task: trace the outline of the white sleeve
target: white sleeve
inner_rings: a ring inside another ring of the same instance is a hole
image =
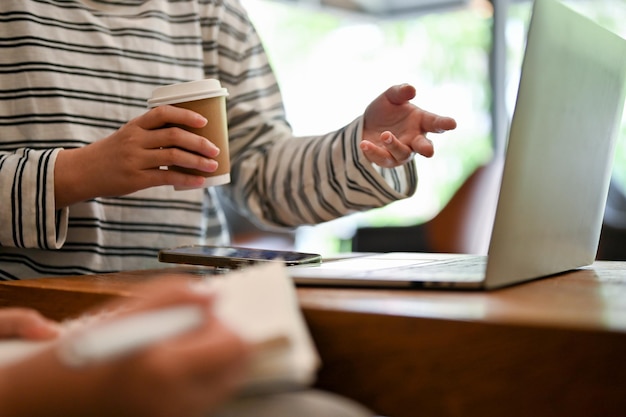
[[[0,246],[11,247],[49,249],[57,249],[62,246],[66,238],[69,209],[55,210],[54,177],[54,166],[59,149],[38,150],[23,148],[13,152],[0,154],[0,225]]]

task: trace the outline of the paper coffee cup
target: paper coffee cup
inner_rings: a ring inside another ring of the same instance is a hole
[[[215,172],[210,173],[173,166],[168,169],[191,173],[207,177],[202,187],[221,185],[230,182],[230,163],[226,109],[225,99],[228,94],[226,89],[221,86],[219,80],[213,79],[204,79],[159,87],[153,90],[152,96],[148,101],[148,106],[151,108],[163,105],[171,105],[195,111],[205,117],[208,121],[204,128],[197,129],[184,126],[177,126],[181,128],[204,137],[216,145],[220,150],[219,155],[215,158],[218,163],[218,168]],[[184,187],[174,187],[178,190],[189,189]]]

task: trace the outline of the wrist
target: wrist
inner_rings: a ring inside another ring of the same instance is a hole
[[[89,181],[84,168],[89,163],[84,160],[84,148],[77,148],[73,149],[64,149],[60,151],[56,158],[54,172],[54,182],[55,208],[58,210],[76,203],[84,201],[94,197],[92,188],[88,186]]]

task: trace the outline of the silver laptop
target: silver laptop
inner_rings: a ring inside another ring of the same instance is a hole
[[[529,29],[516,106],[511,126],[494,222],[487,256],[407,253],[392,253],[327,262],[319,266],[288,268],[296,284],[386,287],[416,287],[493,289],[559,273],[592,264],[596,256],[612,167],[616,139],[623,111],[626,88],[626,40],[604,29],[555,0],[536,0]]]

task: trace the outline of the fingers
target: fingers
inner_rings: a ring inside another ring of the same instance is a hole
[[[427,132],[438,133],[443,133],[446,131],[455,129],[457,125],[455,119],[450,117],[440,116],[436,114],[425,111],[423,111],[422,122],[422,126],[423,130]]]
[[[213,159],[209,159],[204,156],[188,150],[177,147],[171,147],[167,148],[164,148],[152,150],[147,156],[146,163],[146,168],[154,168],[162,166],[175,166],[185,168],[194,169],[209,173],[215,171],[218,166],[218,162]]]
[[[19,308],[7,308],[0,311],[0,337],[17,337],[36,340],[49,339],[55,337],[59,334],[59,328],[58,323],[52,321],[45,318],[40,314],[34,310]]]
[[[213,316],[202,330],[194,334],[190,334],[186,340],[181,340],[179,347],[184,354],[190,359],[189,366],[189,372],[194,374],[199,378],[236,371],[239,364],[243,365],[248,360],[251,353],[249,345],[245,342],[231,330],[224,325],[220,320]],[[211,352],[210,358],[205,352]]]
[[[381,141],[384,145],[385,149],[389,152],[394,161],[401,163],[408,161],[413,155],[413,150],[401,142],[390,132],[386,131],[381,134]]]
[[[429,139],[424,136],[419,136],[411,142],[411,148],[415,152],[425,157],[429,158],[434,155],[434,148],[433,143]]]
[[[456,121],[452,118],[439,115],[425,111],[409,102],[417,95],[414,87],[408,84],[401,84],[389,88],[376,100],[368,106],[364,115],[363,136],[360,146],[365,156],[371,162],[383,167],[394,167],[408,162],[415,153],[428,157],[433,156],[434,151],[433,143],[425,136],[429,133],[442,133],[456,128]]]
[[[194,128],[200,128],[206,125],[207,119],[197,113],[187,109],[167,105],[156,107],[136,119],[137,125],[146,130],[151,130],[161,128],[169,124],[174,124],[186,126]]]
[[[207,311],[207,319],[201,328],[183,335],[154,345],[146,351],[146,359],[155,367],[185,378],[190,382],[218,386],[227,380],[231,380],[231,384],[239,380],[242,375],[251,353],[250,346],[246,343],[209,311]],[[166,377],[172,378],[172,375]]]
[[[426,156],[431,156],[434,152],[432,145],[428,140],[421,146],[417,146],[417,150],[400,142],[391,132],[386,131],[381,134],[380,139],[382,146],[377,146],[370,141],[364,140],[360,143],[360,147],[367,159],[371,162],[385,168],[392,168],[403,164],[407,162],[414,156],[414,152],[418,152]],[[430,143],[430,150],[428,146]]]
[[[154,168],[162,166],[175,166],[209,172],[214,172],[217,168],[217,162],[210,158],[216,158],[221,150],[207,138],[173,125],[200,128],[206,125],[207,121],[204,117],[192,111],[171,106],[161,106],[151,110],[142,116],[133,121],[136,126],[145,131],[146,149],[152,151],[146,159],[146,168]]]
[[[196,134],[182,128],[185,127],[196,129],[202,128],[206,125],[207,121],[204,117],[192,111],[172,106],[161,106],[151,110],[143,115],[130,122],[142,130],[146,131],[147,149],[156,149],[178,147],[190,152],[205,156],[210,158],[214,158],[220,153],[220,149],[211,142],[210,139]]]
[[[164,170],[160,167],[179,167],[209,173],[215,172],[218,168],[218,163],[215,159],[221,151],[217,146],[194,130],[206,126],[207,120],[193,111],[172,106],[162,106],[153,109],[129,122],[114,134],[107,143],[111,143],[118,158],[115,159],[121,167],[117,172],[127,171],[126,177],[132,176],[134,183],[127,186],[127,190],[109,192],[101,195],[116,195],[151,186],[172,185],[176,187],[193,188],[204,185],[204,177],[175,170]]]
[[[205,184],[206,178],[202,176],[184,172],[186,173],[170,169],[171,170],[166,170],[152,171],[152,173],[155,177],[153,183],[159,185],[171,185],[175,187],[179,187],[182,189],[189,189],[202,187]]]
[[[150,145],[146,148],[155,149],[177,147],[183,148],[188,151],[213,158],[220,154],[220,149],[207,138],[177,127],[168,127],[149,131],[146,134]]]
[[[201,329],[154,346],[142,355],[142,362],[150,372],[152,381],[165,387],[171,387],[165,390],[170,396],[168,403],[179,403],[179,411],[170,415],[194,415],[199,410],[210,410],[231,396],[236,389],[244,382],[249,358],[249,346],[240,338],[214,317],[210,317]]]
[[[441,133],[456,128],[456,122],[453,118],[441,116],[424,110],[415,108],[417,111],[421,112],[421,129],[426,132]],[[400,85],[392,86],[384,93],[386,97],[392,104],[401,105],[415,98],[416,96],[416,90],[412,85],[406,84],[402,84]]]

